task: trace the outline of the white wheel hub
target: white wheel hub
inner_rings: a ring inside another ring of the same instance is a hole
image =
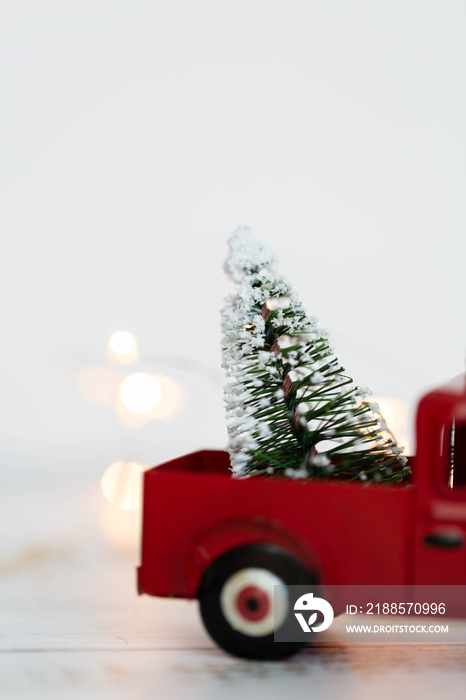
[[[238,570],[228,578],[222,588],[220,596],[220,604],[223,615],[234,630],[246,635],[256,637],[269,635],[284,622],[289,608],[288,597],[284,581],[275,574],[267,569],[252,567]]]

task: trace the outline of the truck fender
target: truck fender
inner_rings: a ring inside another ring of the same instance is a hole
[[[317,559],[309,547],[280,524],[265,518],[258,517],[254,519],[239,519],[227,522],[203,534],[187,552],[185,564],[187,591],[186,597],[191,598],[197,597],[198,591],[205,571],[217,558],[229,551],[249,544],[271,544],[281,548],[293,556],[310,572],[318,578],[319,568]]]

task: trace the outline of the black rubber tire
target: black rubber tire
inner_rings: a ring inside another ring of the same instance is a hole
[[[242,658],[262,660],[275,660],[287,658],[305,646],[305,642],[274,642],[274,633],[263,636],[249,636],[232,628],[222,611],[220,597],[223,586],[230,576],[244,568],[252,567],[265,569],[276,575],[288,585],[312,585],[316,583],[316,576],[311,572],[307,571],[297,559],[285,550],[274,545],[266,544],[254,544],[231,550],[217,559],[206,571],[199,590],[200,612],[205,628],[215,643],[228,653]]]

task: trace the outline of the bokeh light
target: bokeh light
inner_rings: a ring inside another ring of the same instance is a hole
[[[99,512],[99,519],[101,530],[107,542],[121,552],[132,555],[136,559],[140,544],[140,514],[139,510],[125,511],[114,507],[106,501],[104,501]]]
[[[114,406],[117,398],[122,379],[122,373],[117,370],[104,367],[94,367],[79,372],[76,381],[78,390],[82,397],[92,403],[102,405]]]
[[[388,427],[398,441],[399,445],[405,448],[404,456],[410,455],[410,447],[408,435],[409,426],[408,423],[408,406],[407,402],[395,398],[387,397],[373,397],[371,396],[368,401],[377,403]]]
[[[266,307],[270,310],[287,309],[291,302],[291,298],[288,296],[280,296],[278,297],[272,297],[267,299],[265,303],[266,303]]]
[[[116,331],[110,338],[108,344],[107,353],[110,359],[119,363],[128,365],[134,363],[138,358],[138,348],[137,341],[134,335],[127,331]]]
[[[155,378],[159,386],[160,394],[159,400],[153,409],[143,413],[133,411],[123,402],[121,392],[118,392],[118,399],[116,405],[116,411],[118,418],[122,424],[131,429],[139,429],[145,426],[151,421],[166,420],[174,420],[185,410],[187,403],[187,396],[185,388],[177,381],[163,374],[152,374],[148,376]]]
[[[103,474],[101,481],[101,485],[103,493],[108,502],[119,509],[127,511],[132,510],[136,510],[139,506],[140,501],[141,479],[141,475],[145,468],[141,463],[133,462],[119,461],[110,465]]]
[[[153,375],[159,384],[161,392],[161,397],[159,402],[155,408],[149,414],[152,419],[157,420],[164,420],[173,419],[182,412],[186,404],[186,393],[183,387],[176,381],[170,377],[160,374]]]
[[[155,409],[159,403],[161,396],[161,391],[159,383],[154,376],[146,373],[139,372],[130,375],[124,379],[120,387],[119,394],[122,404],[130,411],[139,414],[145,414],[149,413]]]

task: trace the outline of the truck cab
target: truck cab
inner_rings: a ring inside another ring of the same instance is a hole
[[[440,389],[432,391],[421,399],[417,413],[417,453],[413,467],[416,490],[416,508],[414,565],[412,575],[414,584],[422,585],[433,584],[466,584],[466,393],[465,376],[461,375]]]

